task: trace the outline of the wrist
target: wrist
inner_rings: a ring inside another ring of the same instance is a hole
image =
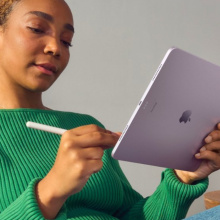
[[[178,179],[182,182],[186,184],[187,184],[191,185],[195,180],[188,174],[190,172],[179,170],[175,170],[174,168],[174,172]]]
[[[36,200],[37,200],[39,208],[41,211],[44,218],[49,219],[53,219],[55,218],[65,202],[67,198],[60,198],[56,196],[55,191],[47,181],[45,178],[36,184],[35,189]]]

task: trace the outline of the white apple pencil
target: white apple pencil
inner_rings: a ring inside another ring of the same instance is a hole
[[[49,132],[62,135],[66,130],[67,132],[67,130],[55,127],[42,124],[29,121],[26,124],[27,127],[40,130]]]

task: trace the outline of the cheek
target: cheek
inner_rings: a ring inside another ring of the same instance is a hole
[[[26,56],[26,60],[28,58],[32,58],[32,56],[36,54],[38,52],[37,50],[38,46],[39,48],[40,40],[33,39],[30,38],[25,36],[26,35],[20,35],[15,41],[14,48],[17,48],[17,53],[18,51],[20,55],[21,53],[25,59]]]
[[[48,57],[44,57],[44,46],[45,44],[44,39],[37,39],[27,35],[26,31],[25,33],[19,30],[15,35],[15,31],[12,33],[8,33],[6,37],[5,35],[4,41],[2,44],[3,48],[0,49],[1,53],[0,55],[0,59],[1,59],[1,54],[5,54],[2,58],[4,58],[4,62],[0,64],[1,65],[3,64],[4,67],[7,72],[24,72],[29,65],[35,62],[40,61],[46,61]],[[61,71],[65,69],[68,64],[70,57],[70,51],[65,48],[61,48],[62,52],[61,58],[59,62],[60,63]]]
[[[13,67],[19,68],[19,69],[26,66],[33,58],[34,53],[38,52],[37,51],[37,46],[36,42],[34,42],[26,37],[21,33],[20,35],[20,33],[15,37],[11,34],[8,35],[4,43],[5,47],[3,46],[4,55],[4,59],[8,66]]]
[[[63,70],[65,69],[69,62],[70,57],[70,53],[71,52],[67,51],[63,53],[63,60],[62,64]]]

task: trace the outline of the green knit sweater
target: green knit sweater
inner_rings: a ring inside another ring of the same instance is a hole
[[[26,127],[26,121],[31,121],[65,129],[72,129],[83,125],[94,124],[104,127],[99,121],[89,115],[53,110],[25,109],[5,109],[0,111],[0,220],[23,220],[21,219],[33,220],[44,219],[35,197],[35,187],[36,183],[45,177],[52,167],[55,161],[58,148],[60,143],[61,135],[46,132],[29,128]],[[172,220],[184,218],[193,200],[204,193],[208,185],[208,179],[201,180],[192,185],[187,185],[179,182],[172,169],[166,169],[162,174],[161,182],[154,193],[150,197],[144,198],[132,188],[122,171],[117,160],[113,159],[111,155],[112,148],[104,151],[103,160],[103,167],[100,172],[93,174],[80,192],[68,198],[57,215],[56,219],[90,220],[114,220],[112,219],[135,220],[151,219]],[[142,178],[151,178],[146,172],[146,176],[140,176],[140,182]]]

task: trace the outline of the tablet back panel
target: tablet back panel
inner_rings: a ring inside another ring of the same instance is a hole
[[[220,67],[181,50],[177,48],[175,48],[168,51],[158,70],[152,80],[140,102],[128,123],[120,139],[112,151],[112,155],[115,159],[145,164],[171,168],[190,171],[194,171],[199,167],[201,160],[195,159],[195,155],[204,144],[204,139],[208,133],[215,129],[218,122],[220,122],[220,103],[219,99],[220,89]]]

